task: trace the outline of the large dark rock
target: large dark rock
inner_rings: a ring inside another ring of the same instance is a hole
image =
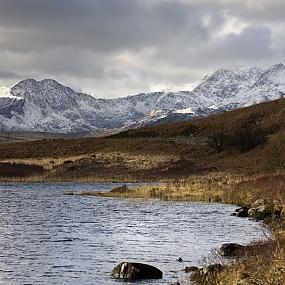
[[[244,206],[240,208],[237,212],[236,216],[239,217],[248,217],[248,212],[249,208],[245,206]]]
[[[219,251],[220,255],[227,257],[232,257],[239,256],[243,250],[244,248],[245,247],[241,245],[236,243],[226,243],[222,245]]]
[[[138,263],[122,262],[113,269],[111,275],[115,278],[134,281],[132,280],[147,279],[158,279],[162,278],[163,274],[159,269],[153,266],[146,264]]]

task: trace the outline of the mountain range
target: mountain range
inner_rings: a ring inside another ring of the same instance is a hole
[[[120,130],[132,127],[136,127],[165,122],[170,122],[189,119],[189,118],[205,116],[280,98],[285,96],[285,65],[277,64],[265,69],[254,67],[237,67],[218,69],[213,73],[204,77],[193,90],[175,92],[167,91],[147,93],[141,93],[137,95],[111,99],[99,99],[87,94],[77,92],[51,79],[46,79],[39,81],[32,79],[26,79],[11,87],[0,86],[0,131],[35,131],[57,133],[102,133],[113,130]]]

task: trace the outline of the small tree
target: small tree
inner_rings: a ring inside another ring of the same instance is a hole
[[[223,151],[226,144],[227,139],[225,135],[221,132],[217,132],[219,133],[214,133],[210,135],[209,136],[207,140],[207,145],[214,149],[217,153],[221,153]]]

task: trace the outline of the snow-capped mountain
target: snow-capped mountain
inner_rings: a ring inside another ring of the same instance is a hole
[[[246,106],[265,101],[272,100],[285,96],[285,67],[282,63],[266,69],[239,67],[220,69],[205,77],[193,90],[176,92],[167,91],[148,93],[142,93],[134,96],[112,99],[97,99],[89,95],[76,92],[70,88],[64,86],[54,80],[48,79],[38,81],[31,79],[24,80],[12,87],[0,87],[0,130],[19,131],[35,131],[68,133],[85,132],[99,133],[109,130],[152,124],[158,121],[169,121],[209,115],[215,113]]]

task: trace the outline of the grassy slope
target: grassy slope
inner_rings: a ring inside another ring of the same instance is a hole
[[[260,145],[249,151],[244,152],[235,148],[227,147],[220,154],[206,144],[207,138],[214,133],[221,133],[228,135],[242,128],[262,128],[268,137],[285,130],[285,99],[269,102],[206,118],[192,120],[188,122],[164,125],[127,131],[107,138],[55,139],[48,139],[15,143],[0,143],[0,163],[22,163],[42,166],[45,171],[45,175],[40,175],[39,179],[64,180],[79,180],[86,179],[101,180],[141,180],[174,179],[186,178],[194,174],[205,174],[210,172],[249,173],[257,173],[263,171],[264,161],[264,147],[266,143]],[[0,167],[0,176],[4,176],[3,167]]]
[[[247,126],[259,126],[264,129],[270,131],[270,133],[275,133],[285,129],[285,99],[281,99],[274,101],[268,102],[255,105],[245,108],[238,109],[209,117],[194,119],[190,121],[171,124],[162,125],[139,129],[129,130],[113,136],[114,137],[121,138],[153,137],[170,137],[183,136],[193,132],[193,130],[198,129],[199,133],[206,135],[216,132],[220,132],[229,133],[239,128]]]

